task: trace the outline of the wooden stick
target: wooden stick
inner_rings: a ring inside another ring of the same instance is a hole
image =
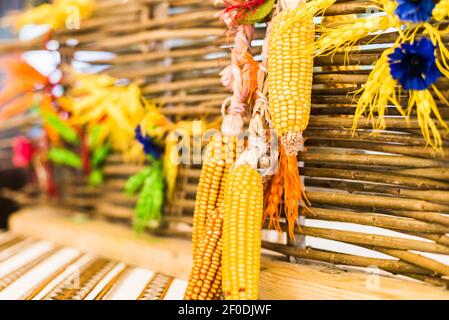
[[[173,64],[169,66],[153,66],[150,68],[130,69],[108,70],[107,73],[114,77],[132,79],[143,77],[165,75],[163,74],[182,72],[196,70],[207,69],[210,71],[217,68],[222,69],[225,64],[230,61],[226,59],[218,61],[216,60],[210,60],[195,62],[187,61],[189,62],[182,62],[177,64]]]
[[[399,173],[410,175],[428,178],[436,179],[440,180],[447,181],[449,180],[449,168],[433,167],[434,168],[407,169],[398,171],[401,172]]]
[[[390,217],[378,214],[356,212],[319,208],[314,208],[311,210],[303,210],[303,213],[306,218],[318,219],[330,221],[335,221],[360,224],[390,229],[413,232],[422,234],[433,233],[449,233],[449,228],[445,226],[418,221],[413,219],[405,218]],[[449,244],[444,243],[445,245],[449,245]]]
[[[373,258],[364,257],[353,255],[324,251],[311,248],[302,249],[292,246],[264,241],[262,241],[262,247],[266,249],[282,253],[289,256],[326,262],[338,265],[346,265],[362,267],[368,267],[375,266],[386,271],[391,272],[395,274],[400,273],[407,273],[409,272],[419,274],[427,275],[431,274],[431,271],[424,269],[402,261]]]
[[[105,50],[120,47],[124,47],[143,42],[148,41],[162,40],[171,39],[181,38],[185,39],[198,38],[203,38],[209,36],[218,36],[223,35],[223,29],[219,28],[191,28],[193,29],[169,30],[159,30],[144,32],[142,32],[124,37],[112,37],[104,39],[95,43],[95,48],[101,48]]]
[[[426,257],[419,254],[414,253],[407,251],[378,247],[369,247],[370,249],[381,252],[388,255],[398,258],[404,261],[426,269],[431,270],[437,273],[445,276],[449,276],[449,266]]]
[[[373,166],[404,167],[424,167],[441,166],[446,164],[442,161],[406,156],[388,155],[366,154],[352,154],[338,153],[316,152],[299,153],[299,159],[303,161],[314,163],[338,163]]]
[[[371,130],[357,130],[353,132],[351,130],[339,129],[321,130],[312,128],[305,131],[305,136],[308,140],[315,139],[345,139],[356,141],[380,142],[399,143],[403,145],[407,145],[426,146],[427,144],[424,138],[421,136],[410,134],[406,134],[394,132],[374,132]],[[447,140],[446,143],[449,143]]]
[[[449,226],[449,217],[436,212],[420,211],[414,211],[394,210],[396,211],[391,211],[395,214],[404,217],[414,218],[415,219],[425,221],[436,223],[444,225]]]
[[[147,95],[152,94],[168,91],[172,91],[186,89],[197,89],[210,87],[217,86],[221,84],[221,79],[213,77],[215,78],[210,78],[194,79],[178,81],[167,83],[150,84],[142,88],[142,93]]]
[[[395,187],[370,183],[349,181],[316,179],[313,177],[307,178],[306,176],[305,181],[306,186],[317,187],[331,189],[338,189],[347,191],[351,193],[356,192],[384,193],[400,197],[405,197],[430,201],[438,203],[449,204],[449,191],[429,190],[415,190]]]
[[[449,254],[449,247],[440,244],[416,240],[404,239],[404,238],[385,236],[344,230],[337,230],[325,228],[308,227],[302,226],[301,230],[297,229],[297,233],[311,236],[354,244],[367,245],[375,247],[382,247],[395,249],[410,250],[444,254]]]
[[[445,205],[432,203],[427,201],[419,200],[415,199],[399,198],[384,196],[350,194],[339,192],[334,192],[312,191],[310,190],[306,192],[309,200],[313,203],[315,202],[339,205],[346,205],[350,204],[355,206],[379,208],[384,208],[403,211],[427,211],[442,212],[444,213],[449,212],[449,206]]]
[[[433,241],[444,245],[449,246],[449,238],[447,235],[443,234],[433,234],[418,232],[414,232],[410,230],[408,233],[412,235],[428,239]]]
[[[118,54],[115,58],[108,60],[94,60],[93,62],[98,64],[102,64],[121,65],[140,62],[150,62],[154,61],[163,60],[167,58],[191,58],[205,55],[213,53],[224,52],[223,49],[215,47],[201,47],[203,48],[189,49],[173,50],[165,52],[155,51],[157,52],[134,53],[130,54]]]
[[[360,180],[371,182],[376,182],[384,184],[396,185],[412,187],[430,190],[449,190],[449,183],[420,177],[420,178],[388,172],[388,173],[353,170],[347,170],[306,167],[302,169],[302,175],[313,177],[322,177],[339,179]]]
[[[404,275],[418,280],[423,282],[428,283],[435,286],[439,286],[445,288],[445,289],[449,289],[449,281],[446,279],[439,278],[423,275],[411,273],[404,273]]]
[[[444,160],[449,159],[449,148],[443,148],[444,155],[436,153],[433,149],[414,146],[405,146],[375,142],[377,143],[372,143],[364,141],[338,140],[313,140],[305,144],[310,148],[313,147],[327,147],[340,148],[364,150],[383,152],[387,153],[433,159]],[[315,122],[314,126],[318,126],[316,121],[311,120],[311,122]]]

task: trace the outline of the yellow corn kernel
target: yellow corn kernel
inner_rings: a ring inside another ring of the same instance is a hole
[[[263,190],[262,179],[259,173],[249,165],[245,164],[236,168],[230,172],[226,186],[225,197],[223,204],[224,215],[223,230],[222,280],[223,290],[226,299],[249,299],[253,300],[258,298],[258,287],[260,268],[261,226],[261,222],[263,207]]]
[[[291,20],[295,13],[295,9],[285,9],[272,20],[271,27],[271,32],[269,44],[269,57],[268,61],[269,79],[269,104],[273,127],[277,131],[278,135],[282,136],[288,132],[297,132],[305,130],[308,124],[311,104],[311,94],[313,75],[313,47],[315,31],[312,15],[305,17],[293,22],[289,28],[281,33],[282,26],[287,22]]]

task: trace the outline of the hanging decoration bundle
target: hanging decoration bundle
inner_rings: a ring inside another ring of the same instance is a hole
[[[359,18],[352,21],[340,23],[333,27],[321,27],[321,35],[314,47],[316,55],[331,55],[343,50],[348,54],[358,46],[360,41],[369,36],[373,39],[396,29],[397,37],[393,42],[393,46],[385,50],[375,64],[366,82],[360,90],[356,91],[357,103],[352,130],[356,130],[360,118],[365,114],[371,119],[374,129],[383,129],[387,127],[385,117],[389,106],[394,106],[407,121],[412,114],[416,114],[419,126],[428,145],[438,152],[442,151],[443,143],[441,133],[447,134],[449,130],[448,124],[442,117],[438,109],[438,103],[449,105],[448,97],[435,86],[439,78],[449,78],[449,50],[442,37],[449,31],[443,22],[448,18],[448,0],[435,1],[429,0],[412,1],[408,0],[377,0],[374,5],[382,14]],[[335,2],[331,0],[317,0],[306,3],[306,10],[297,10],[290,23],[283,26],[286,28],[305,15],[307,11],[316,13],[324,10]],[[404,108],[402,97],[409,97]]]
[[[72,71],[71,76],[74,81],[67,95],[61,99],[65,109],[71,113],[70,122],[75,125],[83,127],[88,136],[95,138],[88,139],[94,147],[92,163],[94,169],[89,179],[93,184],[97,184],[103,180],[99,167],[109,152],[114,151],[122,153],[126,161],[142,161],[147,160],[148,165],[141,171],[129,178],[125,186],[125,191],[129,194],[139,194],[135,212],[134,227],[137,232],[142,232],[146,226],[157,226],[160,221],[165,189],[168,194],[167,199],[171,199],[176,182],[177,174],[177,163],[172,160],[170,156],[175,150],[177,139],[173,139],[173,133],[180,128],[192,127],[191,123],[182,122],[178,123],[173,123],[163,115],[153,101],[144,98],[137,84],[124,82],[106,75],[90,74],[79,74]]]
[[[272,179],[266,193],[264,220],[269,219],[269,226],[281,231],[281,209],[283,209],[288,225],[288,233],[290,238],[294,238],[294,228],[298,220],[299,211],[298,207],[301,202],[305,208],[309,205],[304,192],[298,169],[297,153],[304,150],[304,142],[303,133],[308,124],[311,105],[311,94],[313,74],[313,48],[315,27],[313,21],[313,16],[309,13],[294,21],[289,28],[285,29],[285,24],[289,23],[297,11],[305,10],[305,3],[298,1],[280,1],[280,12],[271,20],[271,32],[270,36],[268,65],[269,77],[269,108],[272,126],[279,138],[279,146],[280,160],[277,172]]]
[[[195,204],[193,232],[193,265],[184,299],[190,300],[221,299],[223,295],[228,299],[243,298],[257,299],[257,253],[260,248],[260,218],[251,211],[253,209],[262,213],[262,183],[259,173],[247,165],[242,165],[235,169],[231,168],[240,157],[245,143],[241,136],[244,123],[243,118],[248,114],[258,95],[258,75],[259,65],[250,54],[250,46],[254,31],[254,23],[262,21],[274,5],[274,1],[226,1],[221,17],[228,27],[228,35],[235,40],[231,48],[231,64],[221,72],[223,85],[229,88],[233,94],[223,102],[222,110],[223,118],[221,134],[216,134],[206,148]],[[240,274],[242,290],[236,292],[236,277],[239,272],[231,262],[239,254],[241,258],[240,262],[248,267]],[[240,195],[248,201],[240,207],[249,211],[242,214],[240,224],[236,204],[231,198]],[[252,194],[254,186],[257,190],[259,205],[253,208]],[[245,248],[251,249],[251,255],[244,256]],[[243,186],[244,190],[234,190],[238,185]],[[248,222],[249,229],[245,231],[245,221]],[[249,179],[248,183],[239,178]],[[241,247],[237,253],[237,246]]]
[[[71,113],[70,122],[74,125],[79,126],[83,126],[88,136],[96,133],[96,145],[110,145],[113,150],[122,152],[126,160],[138,159],[142,159],[142,154],[138,144],[134,139],[136,127],[144,116],[146,106],[151,104],[152,102],[144,100],[139,87],[133,83],[127,84],[122,84],[119,80],[105,75],[89,74],[81,74],[70,72],[73,83],[66,95],[61,100],[64,109]]]
[[[13,116],[27,112],[36,104],[47,109],[53,100],[52,91],[55,85],[50,82],[49,78],[39,72],[29,64],[20,56],[8,56],[0,59],[0,66],[4,74],[2,90],[0,93],[0,121],[4,121]]]
[[[269,157],[267,129],[269,124],[268,103],[266,95],[268,87],[267,73],[268,44],[270,36],[270,27],[268,27],[262,50],[263,60],[258,64],[257,75],[256,99],[252,105],[252,115],[248,128],[249,134],[247,147],[232,166],[225,187],[223,204],[220,209],[223,213],[222,258],[222,280],[223,292],[226,299],[237,300],[253,300],[258,299],[258,292],[260,268],[261,238],[262,219],[264,200],[263,176],[273,174],[273,166],[277,157],[276,150],[270,150],[274,155],[274,163],[270,161],[273,157]]]
[[[164,187],[163,166],[161,158],[161,152],[160,148],[151,137],[147,135],[143,135],[140,125],[135,128],[135,135],[136,139],[142,146],[144,153],[148,158],[150,164],[142,170],[128,179],[125,186],[125,191],[129,194],[134,194],[140,190],[136,207],[136,213],[134,221],[134,227],[136,232],[140,233],[148,226],[153,227],[157,226],[160,221],[164,195]]]
[[[58,30],[64,28],[72,29],[79,28],[81,20],[89,17],[92,13],[95,7],[95,0],[53,0],[52,3],[45,3],[25,11],[18,15],[11,16],[11,20],[18,29],[26,25],[49,25],[52,30]]]
[[[59,119],[61,110],[58,101],[58,97],[55,93],[55,88],[60,85],[60,80],[54,82],[50,80],[50,76],[45,76],[32,67],[23,57],[17,55],[4,57],[0,61],[0,65],[5,74],[3,81],[3,88],[0,94],[0,121],[5,121],[12,117],[31,112],[35,113],[41,117],[43,121],[43,138],[40,144],[36,145],[32,154],[35,160],[31,161],[39,183],[46,191],[48,195],[52,196],[56,194],[56,189],[53,180],[49,161],[49,156],[48,152],[50,144],[56,144],[60,142],[61,137],[68,136],[67,130],[62,130],[61,125],[57,126],[56,123],[62,123]]]
[[[197,132],[201,132],[207,127],[203,121],[181,121],[174,124],[160,112],[160,108],[144,100],[145,108],[145,114],[139,125],[135,129],[135,138],[142,147],[143,152],[146,156],[147,164],[144,169],[129,178],[125,186],[125,191],[129,194],[134,194],[139,193],[135,213],[134,226],[136,231],[140,233],[147,227],[154,228],[160,225],[162,215],[162,207],[165,199],[170,202],[173,200],[177,177],[179,162],[178,137],[186,138],[188,146],[186,146],[187,152],[190,153],[190,137],[194,136]]]

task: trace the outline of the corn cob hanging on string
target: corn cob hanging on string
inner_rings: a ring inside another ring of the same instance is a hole
[[[218,269],[213,271],[213,278],[208,268],[210,264],[204,265],[205,254],[218,254],[221,258],[221,241],[213,246],[213,250],[205,251],[204,246],[212,246],[210,237],[221,236],[221,230],[222,224],[220,221],[222,214],[218,209],[223,201],[225,187],[228,176],[229,169],[243,150],[243,140],[236,137],[228,137],[217,134],[207,146],[206,149],[199,181],[194,211],[194,225],[192,238],[193,244],[193,267],[189,279],[188,287],[184,297],[187,300],[206,299],[219,299],[221,296],[221,262]],[[201,269],[198,265],[202,265]]]
[[[216,156],[215,160],[209,164],[205,160],[201,175],[205,178],[200,180],[194,214],[193,237],[194,251],[202,236],[207,217],[207,213],[213,210],[220,204],[217,200],[217,195],[219,184],[225,172],[225,161],[233,163],[235,156],[231,153],[236,151],[235,144],[243,126],[243,116],[246,111],[248,100],[253,92],[252,88],[247,87],[247,85],[253,86],[254,80],[254,63],[248,51],[254,30],[251,26],[239,26],[235,35],[235,45],[231,52],[231,65],[221,72],[223,86],[231,88],[233,95],[225,99],[222,106],[223,119],[222,128],[222,135],[216,135],[213,140],[212,144],[213,151]],[[217,168],[221,174],[216,173],[214,190],[208,184],[211,171],[217,172],[211,168]],[[231,158],[227,158],[226,151],[230,151]],[[230,24],[234,21],[228,18],[226,21]]]
[[[265,128],[269,122],[268,115],[268,101],[266,97],[267,87],[267,56],[270,28],[268,28],[266,37],[263,44],[262,52],[263,60],[259,65],[257,77],[257,96],[253,109],[253,116],[249,125],[249,140],[247,149],[240,155],[230,173],[226,186],[223,207],[224,216],[223,229],[222,282],[225,299],[238,299],[242,300],[258,298],[258,292],[260,268],[261,233],[263,206],[263,185],[262,176],[272,174],[273,170],[271,159],[267,154],[268,150],[267,137]],[[277,159],[276,148],[271,147],[270,151],[275,154],[273,159]]]
[[[223,290],[226,299],[235,300],[254,300],[258,298],[258,287],[260,268],[261,232],[261,223],[263,208],[263,189],[262,178],[256,169],[245,163],[237,167],[231,171],[225,191],[224,210],[222,271]]]
[[[230,167],[243,149],[243,139],[238,138],[243,126],[243,117],[255,92],[257,84],[257,64],[252,57],[249,51],[254,29],[251,25],[236,25],[237,21],[234,10],[230,8],[230,2],[226,2],[227,8],[223,11],[222,18],[227,24],[234,39],[234,45],[231,50],[231,65],[221,72],[223,86],[229,87],[233,94],[223,102],[222,109],[223,116],[222,135],[217,134],[206,148],[205,156],[199,182],[194,212],[193,233],[192,237],[193,243],[193,265],[184,299],[221,299],[221,247],[222,213],[220,209],[224,196],[224,191]]]
[[[222,113],[223,117],[222,128],[222,132],[224,136],[238,136],[241,132],[244,124],[243,117],[247,111],[248,104],[253,97],[256,90],[257,82],[257,62],[255,62],[249,51],[250,46],[254,33],[254,27],[251,25],[239,25],[229,33],[234,36],[234,44],[231,50],[231,64],[220,73],[223,85],[230,88],[233,94],[224,100],[222,106]],[[233,24],[233,20],[229,18],[224,18],[229,24]]]
[[[290,1],[287,5],[271,22],[271,33],[269,43],[269,57],[268,61],[269,83],[269,107],[272,127],[280,138],[280,165],[267,191],[267,206],[264,213],[264,219],[269,219],[269,225],[275,227],[280,230],[280,210],[281,200],[283,195],[285,214],[288,224],[289,234],[293,239],[293,230],[298,217],[298,205],[306,200],[299,174],[296,154],[304,149],[304,143],[303,132],[306,128],[309,120],[311,104],[311,94],[313,75],[313,48],[315,27],[312,14],[306,15],[291,23],[290,27],[283,32],[283,26],[295,17],[296,10],[294,6],[298,5],[298,9],[306,5],[297,1]]]
[[[263,207],[263,186],[262,177],[258,170],[260,166],[260,160],[265,158],[268,149],[266,140],[264,128],[260,114],[256,113],[250,123],[250,137],[247,149],[240,155],[230,173],[226,185],[223,206],[224,222],[223,220],[222,279],[223,290],[226,299],[235,300],[253,300],[258,299],[258,292],[260,268],[261,234]]]
[[[238,135],[242,132],[243,122],[243,117],[246,112],[248,103],[254,93],[256,82],[255,75],[257,71],[257,66],[249,52],[250,45],[254,32],[254,28],[249,25],[240,25],[233,31],[234,41],[234,45],[231,51],[231,65],[227,67],[220,73],[223,85],[232,91],[232,95],[224,100],[222,106],[223,120],[221,130],[223,135],[216,135],[211,143],[212,145],[212,152],[215,156],[215,161],[222,159],[216,164],[223,166],[222,162],[224,159],[227,165],[232,164],[235,160],[235,153],[238,140]],[[227,14],[230,3],[225,3],[229,6],[223,12],[221,16],[230,29],[235,26],[235,22],[234,18]],[[201,230],[202,226],[205,222],[205,217],[200,217],[200,222],[197,229]],[[207,157],[205,163],[206,167],[201,171],[205,176],[208,168]],[[220,203],[215,201],[215,206]],[[194,231],[194,244],[195,242],[195,230]],[[213,205],[209,205],[211,210]]]

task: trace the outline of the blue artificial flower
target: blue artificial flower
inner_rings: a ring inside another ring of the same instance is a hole
[[[423,38],[412,43],[405,43],[395,49],[393,53],[389,55],[389,64],[392,77],[400,83],[405,90],[424,90],[437,81],[441,74],[436,65],[435,47],[428,38]]]
[[[159,159],[161,155],[161,153],[158,147],[150,136],[147,135],[143,136],[140,125],[138,125],[135,129],[135,137],[138,142],[143,145],[143,150],[146,155],[150,155],[155,159]]]
[[[432,16],[432,11],[435,6],[435,2],[432,0],[397,0],[398,5],[394,13],[403,21],[416,23],[429,21]]]

